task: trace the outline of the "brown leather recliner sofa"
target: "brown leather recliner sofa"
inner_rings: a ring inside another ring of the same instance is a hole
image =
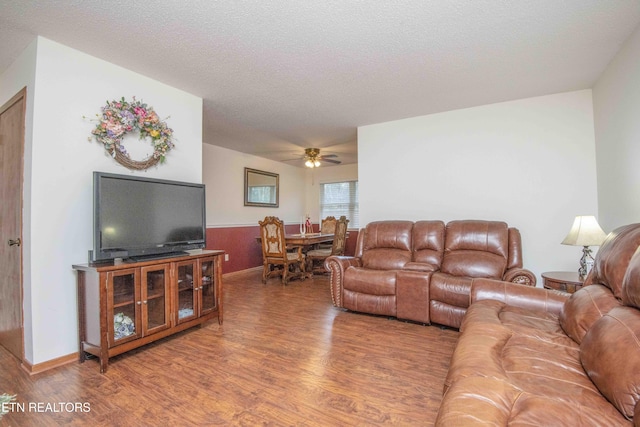
[[[479,279],[472,281],[471,302],[460,329],[461,334],[452,358],[445,384],[445,392],[436,422],[437,426],[533,425],[592,426],[640,425],[640,223],[618,228],[610,233],[597,254],[594,267],[583,288],[573,294],[514,285],[492,280]]]
[[[469,305],[469,295],[473,278],[490,278],[534,286],[536,282],[535,274],[522,268],[521,237],[519,231],[500,221],[460,220],[447,223],[440,221],[379,221],[370,223],[358,233],[355,256],[331,256],[325,262],[325,267],[331,272],[330,287],[334,305],[354,311],[389,316],[428,324],[432,322],[458,328]]]

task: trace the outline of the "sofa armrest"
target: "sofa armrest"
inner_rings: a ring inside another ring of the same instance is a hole
[[[507,270],[503,276],[503,281],[515,283],[535,287],[537,281],[536,277],[532,272],[528,270],[523,268],[519,268],[515,267]]]
[[[524,309],[542,311],[550,313],[555,315],[559,315],[570,294],[558,291],[528,286],[510,282],[479,278],[472,280],[470,296],[470,304],[476,301],[489,299],[500,301],[506,304]]]
[[[325,269],[330,272],[330,288],[333,305],[337,307],[343,307],[343,283],[345,270],[351,266],[360,267],[362,263],[360,258],[345,256],[331,256],[326,258],[324,263]]]

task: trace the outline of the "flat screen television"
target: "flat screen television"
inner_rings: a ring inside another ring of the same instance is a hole
[[[201,184],[173,181],[99,172],[93,172],[93,249],[89,256],[90,262],[108,261],[118,258],[131,259],[159,258],[205,247],[206,226],[205,205],[205,186]]]

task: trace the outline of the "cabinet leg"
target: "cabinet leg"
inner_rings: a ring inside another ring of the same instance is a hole
[[[108,358],[102,357],[100,357],[100,373],[102,374],[106,373],[108,364]]]
[[[108,352],[101,349],[100,356],[99,355],[100,366],[100,370],[101,374],[102,374],[106,373],[108,364],[109,358]]]

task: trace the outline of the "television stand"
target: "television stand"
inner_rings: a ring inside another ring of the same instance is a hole
[[[82,364],[90,354],[99,358],[101,374],[106,372],[109,359],[115,356],[192,327],[201,325],[208,320],[217,317],[219,325],[223,323],[222,259],[224,251],[201,250],[181,255],[172,254],[170,258],[74,265],[77,275],[77,291],[79,330],[79,360]]]

